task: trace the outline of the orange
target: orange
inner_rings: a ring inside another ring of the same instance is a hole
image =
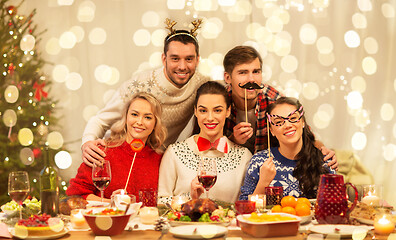
[[[282,207],[280,205],[276,205],[272,207],[271,212],[275,213],[276,212],[282,212]]]
[[[286,196],[281,199],[281,206],[284,207],[290,207],[294,208],[296,206],[297,202],[296,198],[292,196]]]
[[[304,203],[298,203],[295,208],[296,214],[298,216],[307,216],[311,214],[310,205],[308,205]]]
[[[307,204],[305,205],[311,206],[311,204],[309,200],[306,198],[302,197],[297,199],[297,204],[302,203]]]
[[[287,213],[291,214],[296,215],[296,212],[294,208],[289,206],[285,206],[287,207],[283,207],[282,210],[283,213]]]

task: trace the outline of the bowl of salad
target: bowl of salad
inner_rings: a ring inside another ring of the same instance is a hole
[[[83,211],[83,215],[91,229],[95,235],[108,236],[112,236],[117,235],[122,233],[127,225],[132,214],[134,214],[135,209],[130,209],[126,214],[124,210],[120,210],[116,208],[94,208]]]

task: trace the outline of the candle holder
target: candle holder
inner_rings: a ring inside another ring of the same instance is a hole
[[[381,213],[377,215],[374,221],[374,232],[380,235],[388,235],[394,232],[395,228],[395,223],[393,220],[392,216],[386,213]]]
[[[188,198],[185,196],[177,195],[179,196],[173,196],[171,204],[172,209],[174,209],[176,211],[181,211],[181,205],[188,201]]]
[[[82,213],[82,211],[85,209],[73,209],[72,211],[71,209],[70,219],[71,225],[73,229],[89,229],[89,226],[84,217]]]
[[[265,188],[266,201],[267,207],[271,207],[275,205],[279,205],[281,204],[281,200],[283,197],[283,187],[279,186],[270,186]]]
[[[150,224],[154,224],[157,219],[159,218],[159,214],[158,209],[157,207],[142,207],[140,210],[139,215],[140,213],[140,219],[141,223],[149,225]]]
[[[266,195],[264,194],[257,194],[253,195],[250,195],[248,196],[249,200],[255,202],[256,211],[260,213],[261,213],[265,212],[266,206]]]
[[[122,192],[120,193],[122,194],[117,194],[111,197],[111,206],[114,206],[121,210],[125,210],[127,205],[132,203],[136,203],[136,196],[135,196],[131,194],[126,194]]]
[[[366,204],[370,206],[378,207],[382,206],[381,200],[382,196],[382,185],[367,185],[363,186],[363,193],[362,197],[361,202]]]

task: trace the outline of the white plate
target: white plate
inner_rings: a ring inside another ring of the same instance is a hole
[[[207,225],[191,225],[179,226],[170,228],[170,233],[172,233],[175,237],[191,239],[208,239],[218,237],[225,235],[228,231],[226,227],[222,226],[214,225],[205,224]]]
[[[14,237],[18,238],[19,239],[31,240],[40,239],[56,239],[61,237],[67,234],[70,231],[66,228],[63,229],[63,230],[57,233],[51,234],[52,235],[40,236],[21,236],[15,235],[14,229],[12,229],[10,230],[10,234]]]
[[[353,234],[354,235],[356,234],[360,235],[360,234],[365,236],[369,230],[373,229],[373,227],[368,226],[364,226],[344,225],[335,224],[333,225],[321,224],[319,225],[315,225],[309,228],[310,231],[316,233],[324,234],[328,235],[339,236],[342,238],[351,238]]]

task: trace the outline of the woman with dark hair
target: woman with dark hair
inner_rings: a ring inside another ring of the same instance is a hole
[[[204,190],[197,177],[198,165],[202,158],[214,158],[217,166],[217,181],[209,192],[209,198],[229,202],[235,202],[238,198],[240,187],[242,183],[246,167],[252,155],[248,149],[237,145],[224,136],[223,129],[226,119],[229,115],[231,102],[224,86],[217,82],[213,81],[206,82],[198,89],[194,105],[194,112],[199,128],[199,133],[190,137],[183,141],[170,145],[163,156],[160,168],[158,194],[160,203],[170,202],[173,196],[182,195],[195,199],[200,197]]]
[[[281,97],[273,103],[268,106],[267,117],[270,123],[271,139],[271,157],[267,149],[257,153],[252,157],[245,176],[244,184],[241,188],[241,194],[240,199],[247,199],[249,194],[263,194],[267,186],[283,186],[284,196],[289,195],[300,197],[315,198],[321,174],[328,173],[336,173],[327,166],[327,162],[323,162],[323,154],[314,145],[315,139],[314,135],[306,123],[303,107],[297,99],[286,97]]]

